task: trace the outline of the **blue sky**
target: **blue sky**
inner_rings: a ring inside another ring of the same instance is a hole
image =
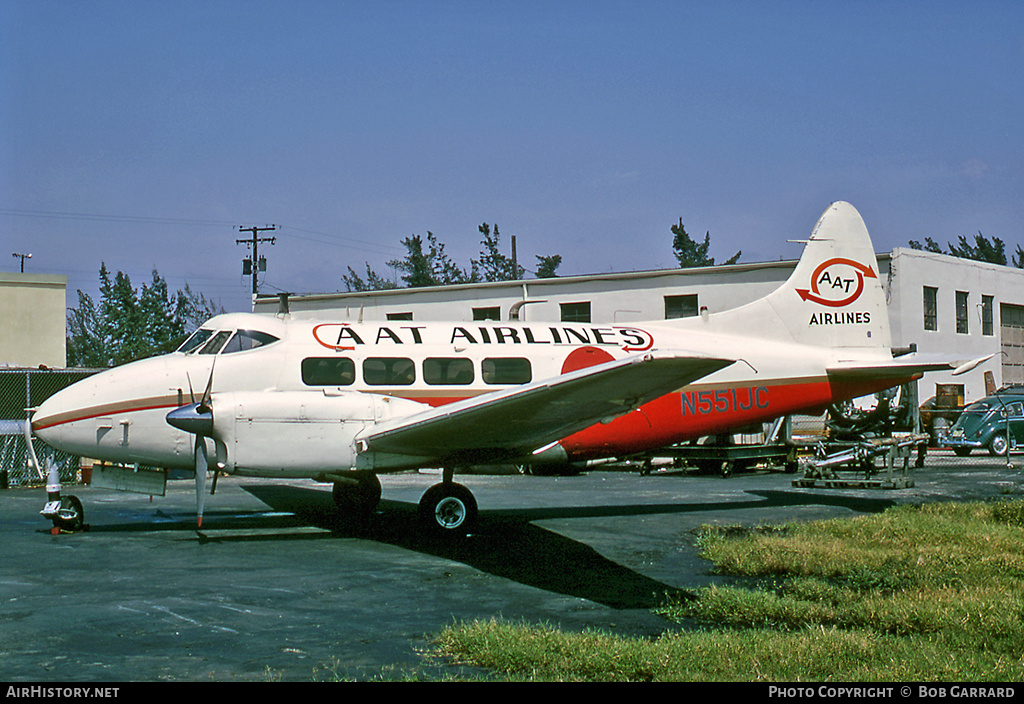
[[[0,0],[0,270],[17,271],[12,252],[32,252],[25,271],[68,274],[70,306],[78,289],[94,292],[101,262],[143,284],[155,267],[174,289],[188,284],[233,311],[249,308],[249,280],[241,275],[240,226],[278,224],[262,291],[341,291],[347,266],[390,274],[385,261],[403,255],[402,238],[432,231],[463,267],[479,254],[479,223],[498,223],[506,248],[515,234],[520,262],[530,268],[541,254],[562,254],[561,275],[673,267],[670,227],[681,218],[692,236],[711,234],[712,254],[722,261],[741,249],[743,263],[797,257],[801,239],[832,200],[848,200],[862,213],[879,252],[930,236],[942,243],[979,233],[1024,245],[1024,3],[1004,1],[606,2],[314,0],[279,1]]]

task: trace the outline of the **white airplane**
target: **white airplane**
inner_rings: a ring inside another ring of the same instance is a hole
[[[633,325],[499,322],[346,322],[295,320],[286,315],[227,314],[211,318],[174,353],[142,360],[92,376],[52,396],[33,413],[30,429],[44,442],[68,453],[113,462],[196,470],[198,523],[201,527],[207,472],[259,477],[306,478],[333,483],[337,504],[364,511],[375,509],[382,494],[377,474],[441,466],[443,480],[424,493],[419,510],[430,526],[444,532],[466,532],[478,511],[472,493],[452,480],[455,468],[472,464],[576,462],[605,457],[624,457],[794,413],[819,413],[830,404],[905,383],[930,370],[955,368],[954,363],[893,356],[885,299],[870,238],[859,213],[848,203],[836,202],[819,219],[789,280],[767,297],[726,312]],[[192,389],[205,388],[198,402]]]

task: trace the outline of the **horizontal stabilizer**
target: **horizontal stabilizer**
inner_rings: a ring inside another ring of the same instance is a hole
[[[915,354],[875,363],[854,362],[830,366],[827,371],[830,377],[836,378],[859,379],[873,377],[890,377],[894,379],[916,377],[928,372],[943,371],[950,372],[954,375],[959,375],[972,370],[992,357],[992,355],[967,360],[946,355],[924,355]]]
[[[549,379],[451,404],[375,426],[368,434],[357,438],[361,446],[360,466],[369,469],[385,463],[390,466],[401,465],[401,457],[435,457],[439,463],[484,462],[523,455],[602,421],[610,421],[646,403],[732,364],[735,360],[655,352],[600,364]]]

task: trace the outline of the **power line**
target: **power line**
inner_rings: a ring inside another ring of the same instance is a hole
[[[232,224],[231,222],[222,221],[180,218],[170,218],[147,216],[136,216],[67,212],[40,211],[0,208],[0,214],[12,216],[57,219],[70,219],[121,222],[185,225],[198,225],[219,226]]]

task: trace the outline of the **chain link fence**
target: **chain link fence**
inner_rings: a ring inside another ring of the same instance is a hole
[[[27,414],[26,409],[36,407],[56,392],[99,371],[88,369],[0,369],[0,489],[11,486],[40,485],[45,483],[45,470],[41,479],[36,470],[30,466],[24,431]],[[36,440],[33,445],[38,459],[43,468],[55,462],[59,469],[61,481],[71,483],[79,481],[80,458],[57,451]]]

